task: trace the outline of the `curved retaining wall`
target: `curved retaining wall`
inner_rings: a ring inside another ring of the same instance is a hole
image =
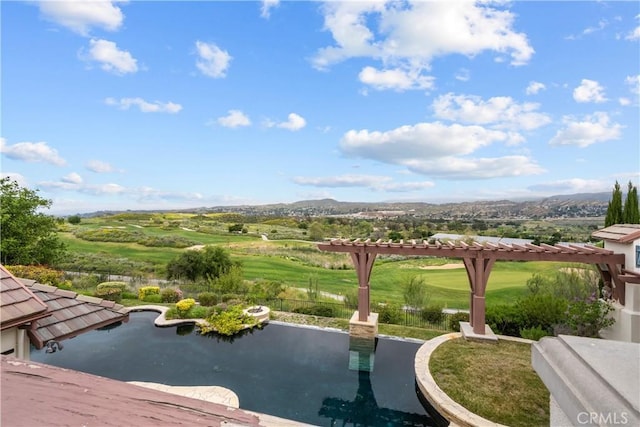
[[[431,355],[436,348],[450,340],[459,338],[463,335],[460,333],[451,333],[431,339],[421,346],[417,352],[415,358],[415,366],[416,382],[423,396],[436,410],[440,414],[450,422],[450,426],[479,427],[507,427],[486,419],[471,412],[450,398],[443,390],[439,388],[432,376],[429,369],[429,362]],[[499,336],[499,339],[522,342],[531,343],[532,341],[519,338],[504,336]]]

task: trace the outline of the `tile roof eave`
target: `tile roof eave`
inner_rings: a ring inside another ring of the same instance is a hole
[[[69,333],[57,335],[52,339],[61,341],[62,340],[72,338],[81,334],[87,332],[94,330],[120,322],[127,322],[129,318],[128,312],[119,317],[115,318],[109,319],[102,322],[90,325],[87,327],[75,330]],[[45,345],[48,340],[43,340],[37,331],[29,330],[28,333],[30,339],[34,346],[38,349],[42,349]]]
[[[41,311],[37,313],[3,322],[0,326],[0,330],[4,330],[13,327],[19,327],[23,325],[28,329],[33,326],[33,322],[49,316],[51,315],[47,307]]]

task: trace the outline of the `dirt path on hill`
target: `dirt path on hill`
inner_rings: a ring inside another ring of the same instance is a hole
[[[421,269],[431,270],[450,269],[456,269],[465,268],[463,263],[451,263],[449,264],[440,265],[434,266],[426,266],[418,267]]]

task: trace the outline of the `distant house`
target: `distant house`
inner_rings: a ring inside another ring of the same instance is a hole
[[[32,280],[18,279],[7,270],[4,266],[0,265],[0,334],[1,354],[10,355],[20,359],[30,360],[30,344],[39,350],[47,346],[47,351],[55,351],[62,348],[61,341],[98,328],[129,320],[124,306],[110,301],[83,295],[51,286],[40,284]]]

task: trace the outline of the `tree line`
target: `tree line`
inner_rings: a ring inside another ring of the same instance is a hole
[[[622,198],[623,198],[620,184],[616,181],[613,191],[611,200],[609,201],[605,220],[605,227],[617,224],[640,224],[640,213],[637,189],[630,180],[629,183],[625,201],[623,205]]]

